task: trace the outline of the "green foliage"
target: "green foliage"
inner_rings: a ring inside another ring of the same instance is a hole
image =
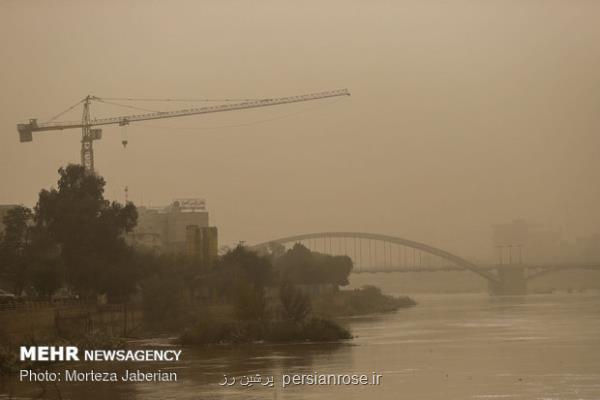
[[[60,255],[60,248],[47,231],[37,226],[31,226],[29,233],[30,241],[26,252],[25,271],[26,281],[34,290],[37,295],[42,298],[47,299],[59,288],[62,286],[64,279],[64,263]]]
[[[352,338],[350,332],[335,322],[331,320],[319,318],[313,318],[306,322],[302,327],[305,340],[322,342],[329,341],[334,341],[342,339],[348,339]]]
[[[6,229],[0,240],[0,264],[3,272],[12,278],[16,294],[31,288],[38,297],[49,298],[56,289],[66,284],[85,297],[106,293],[110,301],[122,301],[133,291],[142,269],[132,250],[124,243],[123,234],[133,229],[137,220],[137,211],[132,203],[123,205],[105,200],[103,196],[105,182],[102,177],[85,171],[80,165],[69,165],[59,169],[58,189],[42,190],[33,212],[29,209],[21,206],[10,209],[4,219]]]
[[[301,341],[318,342],[331,342],[350,339],[353,337],[348,330],[341,326],[336,321],[320,318],[311,318],[299,324],[289,320],[273,322],[265,332],[265,340],[272,342],[297,342]]]
[[[370,285],[366,285],[359,289],[339,291],[333,295],[324,296],[315,300],[314,305],[315,312],[320,315],[350,316],[371,314],[375,313],[392,312],[396,311],[401,308],[411,307],[417,304],[413,299],[407,296],[396,297],[383,294],[380,288]]]
[[[220,257],[215,268],[220,275],[220,287],[232,286],[227,283],[229,282],[245,281],[257,288],[262,288],[269,284],[274,280],[271,262],[268,257],[263,257],[239,244],[233,249],[228,251]]]
[[[296,323],[289,320],[285,321],[277,321],[270,324],[265,332],[265,340],[272,342],[296,342],[300,341],[319,342],[330,342],[349,339],[353,338],[349,331],[341,326],[336,321],[319,318],[311,318],[301,323]]]
[[[146,321],[151,328],[162,328],[177,327],[182,323],[181,319],[186,300],[184,294],[184,283],[179,277],[166,275],[161,277],[157,275],[154,275],[143,282],[142,286],[144,317]]]
[[[274,278],[270,259],[249,250],[241,245],[238,245],[221,256],[217,262],[213,274],[203,282],[218,290],[219,295],[233,301],[236,317],[241,320],[256,320],[265,318],[266,303],[264,291],[264,287],[274,282]]]
[[[277,258],[282,256],[285,254],[286,250],[285,246],[277,242],[270,242],[268,246],[268,252],[273,258]]]
[[[30,265],[29,276],[28,280],[38,296],[43,299],[50,299],[51,295],[62,286],[63,280],[62,272],[63,270],[61,260],[58,258],[36,260]]]
[[[383,294],[380,288],[371,285],[367,285],[350,292],[349,301],[351,308],[355,310],[357,314],[363,314],[371,312],[385,312],[394,311],[400,308],[413,306],[417,303],[409,297],[395,297]]]
[[[196,261],[179,254],[168,254],[158,255],[151,253],[136,253],[137,263],[144,266],[145,277],[141,282],[141,290],[143,301],[144,315],[146,322],[151,328],[160,329],[182,327],[191,317],[189,313],[189,306],[191,302],[191,295],[194,285],[194,279],[201,268]]]
[[[233,343],[246,343],[259,341],[278,342],[302,342],[306,341],[317,342],[330,342],[348,339],[352,338],[350,332],[333,321],[315,318],[311,319],[304,323],[299,324],[289,320],[279,321],[253,321],[221,322],[208,318],[188,329],[178,338],[177,343],[187,345],[203,345]]]
[[[105,182],[103,178],[93,173],[88,173],[81,165],[70,165],[59,169],[58,189],[41,190],[34,217],[37,228],[46,230],[50,236],[60,247],[60,253],[65,269],[66,283],[77,290],[83,297],[90,297],[100,293],[106,293],[111,301],[121,300],[133,291],[135,281],[138,275],[130,248],[125,245],[122,235],[134,228],[137,221],[137,211],[132,202],[124,206],[115,202],[110,202],[103,197]]]
[[[281,256],[275,259],[275,266],[280,273],[282,279],[290,282],[294,284],[331,284],[341,286],[345,286],[349,284],[348,277],[351,272],[353,267],[352,260],[346,256],[333,256],[312,252],[301,244],[297,243],[294,247]]]
[[[2,240],[1,244],[2,256],[5,257],[2,261],[9,261],[11,257],[15,258],[22,254],[27,246],[29,233],[28,222],[32,219],[33,215],[31,209],[23,206],[16,206],[13,208],[9,209],[3,219],[4,231],[1,235]]]
[[[17,206],[9,209],[3,219],[4,231],[0,236],[0,273],[11,278],[15,290],[18,294],[23,290],[27,280],[28,275],[27,270],[27,250],[30,245],[30,230],[28,223],[32,218],[32,211],[28,208],[21,206]]]
[[[290,282],[286,282],[281,285],[279,292],[279,297],[281,302],[283,313],[283,317],[298,323],[304,321],[311,311],[311,302],[309,297],[296,288]]]
[[[63,265],[58,253],[58,247],[45,230],[31,224],[34,216],[31,210],[22,206],[18,206],[9,210],[4,219],[5,231],[0,240],[0,265],[2,269],[2,273],[9,277],[12,281],[15,293],[19,294],[24,290],[31,291],[31,288],[40,298],[49,298],[55,290],[61,286],[63,277]]]
[[[274,321],[269,325],[269,329],[265,333],[265,340],[276,343],[283,342],[297,342],[304,341],[303,332],[302,326],[292,320],[282,320],[280,321]]]
[[[295,287],[293,283],[285,281],[281,286],[279,294],[284,320],[270,320],[266,318],[266,301],[264,291],[264,286],[274,284],[277,280],[273,273],[270,260],[254,253],[241,246],[237,247],[227,252],[220,258],[213,274],[203,278],[205,283],[211,283],[233,302],[236,320],[228,322],[215,321],[210,318],[204,318],[185,331],[180,338],[180,343],[187,344],[234,343],[250,342],[262,340],[275,341],[337,340],[349,338],[350,334],[334,322],[317,319],[306,320],[311,312],[311,302],[308,296]],[[325,269],[340,261],[327,258],[321,258],[317,255],[317,263]],[[321,276],[333,281],[329,272],[321,271]],[[346,276],[349,271],[346,262],[342,262]],[[329,261],[329,265],[322,265],[323,260]],[[314,261],[313,255],[309,252],[310,259]],[[340,283],[339,274],[335,279]]]
[[[233,283],[233,298],[235,314],[239,320],[260,320],[265,317],[266,305],[264,290],[262,287],[255,287],[251,284],[244,281],[238,280]]]

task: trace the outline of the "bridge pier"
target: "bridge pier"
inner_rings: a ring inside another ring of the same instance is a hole
[[[499,282],[490,282],[490,291],[492,295],[525,295],[527,292],[527,284],[525,274],[525,268],[517,265],[506,265],[496,268],[497,274]]]

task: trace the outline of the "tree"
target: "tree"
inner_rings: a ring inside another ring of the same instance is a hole
[[[123,234],[132,230],[137,223],[137,210],[131,201],[125,205],[105,200],[103,195],[105,184],[104,179],[96,174],[87,172],[82,165],[71,165],[59,169],[58,189],[41,190],[34,217],[36,227],[47,232],[52,240],[59,245],[61,258],[64,265],[66,282],[84,297],[89,297],[102,293],[107,293],[110,299],[118,300],[132,292],[137,275],[136,266],[132,261],[131,249],[125,245]]]
[[[268,251],[271,255],[273,258],[277,258],[283,256],[286,250],[285,246],[277,242],[272,242],[268,244]]]
[[[237,280],[232,284],[233,292],[233,301],[235,314],[238,319],[255,321],[263,319],[265,317],[266,309],[266,300],[264,290],[262,287],[256,287],[244,280]]]
[[[28,280],[38,297],[44,299],[50,299],[54,292],[61,287],[63,282],[62,277],[62,264],[59,258],[53,257],[55,258],[40,258],[33,260],[30,266]]]
[[[275,260],[275,265],[279,271],[282,280],[295,284],[313,284],[319,282],[319,272],[312,253],[309,249],[298,243],[293,246],[293,248],[287,251],[280,257]]]
[[[48,298],[63,284],[63,274],[62,263],[59,257],[59,249],[57,245],[49,236],[45,230],[32,225],[33,214],[30,209],[22,206],[18,206],[9,210],[4,219],[6,229],[0,240],[0,265],[4,268],[2,272],[12,280],[14,293],[21,294],[24,290],[43,298]]]
[[[26,251],[29,244],[29,229],[28,224],[32,219],[33,215],[31,209],[23,206],[18,206],[9,209],[3,219],[4,231],[0,236],[0,272],[9,277],[13,284],[13,288],[16,293],[21,293],[25,286],[26,282],[27,272]]]
[[[298,243],[282,256],[275,259],[275,266],[280,273],[282,279],[290,282],[294,284],[330,284],[344,286],[349,284],[348,277],[353,267],[352,260],[346,256],[333,256],[311,252],[308,248]]]
[[[340,286],[346,286],[350,283],[348,277],[352,270],[353,266],[352,259],[347,256],[334,256],[316,253],[315,256],[315,263],[320,266],[320,272],[319,276],[323,283],[328,283]]]
[[[180,276],[172,274],[163,274],[165,275],[154,274],[142,282],[144,317],[149,324],[154,327],[176,326],[180,324],[182,319],[183,311],[186,301],[184,288],[184,284]]]
[[[57,289],[59,289],[64,283],[64,264],[60,255],[60,248],[47,231],[33,225],[29,230],[30,241],[27,250],[26,264],[28,264],[26,281],[34,290],[36,295],[44,299],[49,299]]]
[[[238,245],[221,256],[217,262],[214,275],[210,279],[221,293],[233,301],[234,309],[237,317],[242,320],[259,320],[263,318],[266,310],[265,287],[274,281],[271,262],[269,258],[249,250],[242,245]]]
[[[292,320],[297,323],[304,321],[311,311],[311,302],[309,297],[298,289],[292,284],[288,282],[284,282],[281,286],[279,292],[279,297],[281,302],[284,318]]]
[[[261,256],[254,252],[249,250],[242,245],[238,245],[233,249],[221,256],[217,263],[216,271],[218,271],[220,284],[223,288],[231,287],[230,283],[238,280],[247,282],[255,288],[260,289],[271,283],[274,279],[271,261],[268,257]]]

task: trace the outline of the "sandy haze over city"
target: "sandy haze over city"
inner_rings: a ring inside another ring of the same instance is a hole
[[[226,98],[271,98],[348,87],[353,96],[284,106],[133,124],[127,128],[129,147],[122,149],[120,127],[105,127],[103,140],[95,143],[96,170],[108,181],[106,196],[123,202],[125,185],[135,204],[165,205],[177,197],[204,197],[223,245],[243,240],[251,243],[288,235],[329,230],[374,232],[420,240],[467,257],[491,259],[491,225],[522,218],[562,231],[565,239],[598,233],[600,222],[600,23],[599,1],[509,1],[499,4],[473,1],[412,1],[247,2],[243,1],[108,1],[0,2],[1,73],[0,78],[0,203],[34,205],[39,189],[56,183],[58,167],[79,162],[80,130],[34,134],[33,143],[19,143],[15,125],[31,118],[47,119],[89,94],[110,97]],[[94,105],[93,116],[129,114],[122,109]],[[65,119],[80,119],[78,113],[69,113]]]

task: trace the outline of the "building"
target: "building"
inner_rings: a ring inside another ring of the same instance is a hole
[[[199,262],[208,270],[212,269],[214,262],[218,255],[218,236],[216,227],[200,227],[197,225],[188,225],[186,228],[186,254]]]
[[[136,247],[151,249],[158,252],[176,252],[194,254],[205,259],[216,257],[218,245],[217,238],[217,229],[209,226],[209,216],[204,199],[176,199],[169,206],[161,207],[138,207],[138,221],[137,225],[127,238],[129,243]]]

